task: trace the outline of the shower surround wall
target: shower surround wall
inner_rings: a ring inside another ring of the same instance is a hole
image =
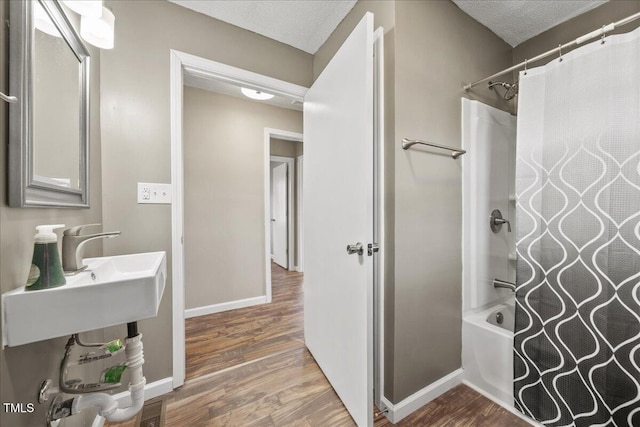
[[[462,158],[463,194],[463,312],[484,307],[514,294],[509,289],[497,289],[493,287],[493,278],[515,283],[515,160],[516,138],[516,117],[508,113],[479,102],[462,99],[462,148],[468,151]],[[500,209],[503,218],[511,221],[512,233],[505,223],[497,234],[491,231],[489,218],[494,209]]]
[[[513,360],[513,321],[514,299],[512,290],[493,288],[493,278],[515,282],[515,174],[516,120],[515,116],[477,101],[462,99],[462,124],[463,148],[468,152],[462,157],[463,173],[463,284],[462,362],[465,382],[481,390],[507,406],[512,406]],[[506,223],[497,233],[492,232],[489,222],[490,214],[495,209],[500,209],[503,217],[511,221],[512,232],[508,232]],[[503,324],[497,324],[496,313],[501,313]]]

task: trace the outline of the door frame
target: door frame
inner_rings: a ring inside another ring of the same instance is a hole
[[[288,237],[287,241],[288,249],[288,271],[303,271],[299,265],[294,265],[294,253],[291,249],[294,245],[294,233],[293,218],[297,217],[297,225],[296,230],[299,243],[302,230],[302,222],[301,213],[302,209],[295,209],[293,189],[293,183],[295,178],[298,191],[297,198],[301,193],[301,176],[296,175],[296,158],[292,158],[279,156],[274,156],[270,154],[270,141],[273,138],[299,143],[303,143],[303,134],[282,130],[270,128],[264,128],[264,134],[265,148],[266,152],[265,157],[265,223],[269,226],[265,226],[267,243],[267,252],[266,256],[270,261],[270,246],[271,242],[270,225],[270,219],[271,215],[270,206],[270,161],[274,158],[281,162],[286,162],[288,165],[288,175],[287,182],[288,196],[287,198],[289,207],[287,221]],[[301,245],[296,245],[296,253],[299,261],[303,251]],[[268,303],[271,299],[271,289],[269,289],[268,298]]]
[[[172,340],[173,372],[172,385],[174,389],[183,385],[186,371],[185,338],[185,291],[184,268],[184,171],[183,148],[183,90],[185,74],[231,83],[245,87],[287,97],[296,101],[303,102],[308,88],[288,82],[176,50],[170,49],[170,137],[171,143],[172,217],[171,221],[172,251],[171,257],[172,277]],[[266,274],[265,294],[270,302],[271,280],[270,262],[266,264],[265,270]],[[270,253],[268,239],[265,243],[265,254]]]
[[[303,221],[304,222],[302,204],[303,206],[303,155],[296,157],[296,185],[297,193],[296,195],[298,203],[297,218],[297,240],[296,244],[298,249],[298,259],[297,272],[304,272],[304,244]]]

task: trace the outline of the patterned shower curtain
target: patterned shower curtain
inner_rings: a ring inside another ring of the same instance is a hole
[[[518,114],[516,183],[517,263],[516,319],[514,342],[514,395],[516,409],[547,426],[640,426],[640,33],[639,29],[627,34],[608,37],[575,50],[545,66],[521,72]]]

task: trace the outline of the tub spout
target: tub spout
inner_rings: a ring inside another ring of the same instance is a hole
[[[510,291],[515,292],[516,288],[516,284],[512,282],[507,281],[498,279],[493,279],[493,284],[494,288],[502,288],[512,290]]]

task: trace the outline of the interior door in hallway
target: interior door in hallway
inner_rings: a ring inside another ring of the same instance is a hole
[[[358,426],[373,426],[373,295],[374,269],[373,256],[368,256],[367,243],[373,243],[374,227],[374,47],[373,14],[367,13],[308,91],[304,104],[304,141],[305,147],[304,190],[304,251],[305,255],[304,314],[305,343]],[[347,254],[346,246],[359,244],[361,248]]]
[[[272,183],[272,217],[271,221],[273,236],[273,257],[274,262],[286,269],[288,268],[288,239],[287,230],[288,226],[287,219],[287,164],[283,163],[273,168]]]

